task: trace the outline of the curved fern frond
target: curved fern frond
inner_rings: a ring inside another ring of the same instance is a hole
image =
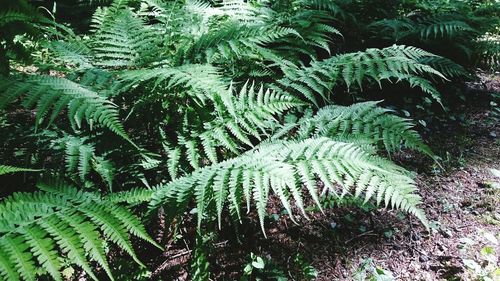
[[[33,20],[38,18],[39,17],[33,10],[33,13],[28,13],[19,11],[11,10],[6,10],[8,11],[4,11],[0,12],[0,27],[17,22],[32,22]]]
[[[38,169],[33,169],[17,167],[4,165],[0,165],[0,176],[3,175],[11,173],[26,172],[33,172],[42,171]]]
[[[129,138],[119,118],[118,108],[115,104],[91,90],[77,83],[61,77],[37,75],[14,79],[0,79],[0,109],[20,98],[24,107],[36,109],[36,126],[41,125],[47,118],[49,124],[53,122],[64,109],[67,109],[68,118],[73,127],[80,128],[85,119],[89,125],[99,124],[107,128],[136,147]]]
[[[420,37],[427,39],[431,37],[437,38],[438,37],[453,37],[457,33],[465,31],[473,31],[475,30],[466,23],[467,22],[456,20],[451,20],[445,21],[434,20],[424,23],[420,28]]]
[[[315,49],[320,49],[324,50],[330,54],[331,52],[330,47],[333,35],[343,36],[342,35],[339,30],[330,25],[332,14],[323,9],[310,9],[306,6],[300,5],[295,8],[302,10],[283,22],[282,24],[296,31],[301,36],[297,38],[287,37],[279,41],[286,43],[282,46],[278,46],[278,50],[282,52],[282,56],[287,57],[287,54],[293,54],[294,57],[298,54],[303,54],[308,56],[315,61],[317,57]],[[275,20],[280,21],[279,17]]]
[[[70,173],[77,172],[81,181],[84,182],[91,170],[95,171],[102,179],[104,183],[106,183],[110,190],[112,191],[114,168],[111,162],[96,154],[94,145],[90,143],[86,143],[86,138],[80,138],[73,136],[67,136],[53,141],[59,148],[65,151],[66,172]]]
[[[320,192],[317,181],[323,182],[326,190],[340,198],[349,193],[356,197],[364,198],[365,202],[372,199],[379,205],[383,202],[385,206],[400,209],[413,214],[427,225],[424,213],[418,206],[421,202],[420,196],[416,194],[415,183],[403,169],[370,153],[355,145],[336,141],[326,138],[317,138],[300,141],[280,142],[263,145],[238,157],[210,166],[196,170],[190,174],[172,181],[159,188],[153,195],[150,205],[151,210],[163,205],[171,216],[182,214],[192,199],[196,202],[198,217],[198,224],[201,224],[208,209],[215,210],[220,221],[224,206],[228,204],[233,208],[239,210],[242,202],[246,201],[249,207],[252,200],[256,207],[261,226],[264,232],[264,220],[266,213],[266,208],[271,192],[277,195],[283,206],[293,218],[291,207],[292,200],[305,217],[303,194],[307,193],[316,203],[321,208],[318,198]]]
[[[203,19],[202,22],[205,23],[214,17],[226,17],[233,21],[237,21],[251,24],[262,23],[265,18],[265,13],[260,9],[252,5],[252,3],[241,0],[231,0],[215,1],[215,5],[211,5],[210,2],[199,0],[188,0],[186,2],[185,9],[190,13],[195,14]]]
[[[394,45],[394,46],[382,49],[367,49],[366,51],[339,55],[333,57],[322,61],[314,62],[308,67],[304,67],[300,69],[290,69],[285,72],[286,76],[278,81],[281,88],[292,90],[317,105],[317,96],[319,95],[324,99],[328,99],[329,92],[336,83],[340,81],[346,84],[348,88],[357,83],[361,87],[364,80],[369,80],[374,81],[380,84],[382,80],[389,80],[394,77],[396,81],[403,80],[410,81],[410,78],[417,78],[425,74],[437,76],[446,79],[440,72],[428,65],[419,62],[418,60],[428,57],[434,57],[435,55],[415,47],[400,46]],[[413,83],[413,85],[420,87],[426,92],[438,93],[430,83]]]
[[[153,194],[157,188],[148,189],[140,188],[135,188],[127,191],[114,192],[106,196],[106,200],[115,203],[125,203],[131,205],[133,205],[150,201]]]
[[[345,12],[338,4],[333,1],[327,0],[296,0],[295,3],[297,4],[306,6],[306,7],[322,11],[327,11],[332,13],[335,15],[339,15],[344,18],[345,16]]]
[[[263,46],[275,42],[279,39],[292,35],[298,36],[297,32],[290,28],[278,27],[269,27],[262,25],[244,25],[234,22],[228,22],[219,28],[202,35],[188,48],[182,52],[182,59],[192,62],[212,62],[219,58],[226,59],[235,59],[254,54],[256,52],[265,58],[274,61],[277,59],[270,50],[263,49]],[[281,63],[287,64],[286,60],[280,59]]]
[[[92,279],[98,280],[90,265],[91,260],[102,267],[112,281],[113,277],[107,260],[104,241],[112,242],[129,254],[137,262],[141,264],[133,249],[129,236],[135,236],[159,247],[148,235],[139,219],[125,208],[101,199],[96,194],[82,192],[73,187],[59,184],[40,184],[41,191],[33,193],[16,193],[0,201],[0,276],[8,280],[35,280],[38,274],[47,274],[55,280],[63,280],[61,273],[63,263],[75,264],[85,270]]]
[[[230,97],[224,105],[226,106],[225,110],[218,110],[215,115],[215,119],[204,124],[202,130],[192,130],[189,135],[180,137],[179,142],[185,149],[187,157],[191,165],[196,169],[199,165],[199,160],[203,157],[200,153],[198,148],[201,147],[204,154],[212,163],[218,162],[217,155],[218,148],[222,147],[236,154],[241,153],[241,146],[249,147],[253,146],[252,139],[256,139],[260,140],[261,136],[269,134],[270,129],[277,125],[276,116],[280,115],[287,110],[291,108],[303,105],[300,101],[288,95],[274,92],[268,89],[266,91],[263,86],[256,89],[253,84],[249,85],[248,82],[242,86],[237,96],[233,96],[233,87],[231,86],[227,96]]]
[[[151,61],[152,56],[157,54],[160,51],[156,48],[158,37],[155,30],[144,24],[141,19],[137,17],[128,9],[124,9],[117,12],[112,21],[106,21],[101,24],[96,32],[92,50],[95,54],[97,60],[96,65],[107,67],[127,67],[144,65]]]
[[[419,62],[430,66],[449,78],[464,76],[468,73],[466,69],[460,65],[449,59],[444,57],[435,56],[433,57],[427,57],[419,59]]]
[[[217,68],[207,64],[187,64],[176,67],[160,67],[152,69],[146,69],[126,71],[119,74],[120,83],[117,90],[124,91],[134,86],[149,83],[153,88],[168,89],[172,89],[176,87],[187,89],[186,93],[203,103],[207,100],[215,100],[221,95],[226,92],[227,87]]]
[[[299,140],[316,137],[327,137],[340,140],[348,140],[352,138],[364,140],[367,143],[379,144],[384,146],[388,153],[400,150],[404,146],[421,152],[433,157],[435,157],[431,150],[422,140],[417,132],[411,128],[415,126],[408,120],[395,115],[389,110],[378,106],[379,102],[370,102],[356,103],[350,106],[340,106],[334,105],[323,107],[313,117],[304,117],[294,124],[287,124],[283,127],[288,133],[292,130],[297,131],[291,136]],[[280,131],[279,136],[285,133]]]
[[[54,53],[54,57],[56,61],[61,61],[70,65],[74,65],[84,69],[92,68],[91,57],[91,50],[82,42],[78,40],[71,41],[53,41],[48,44],[49,49]]]
[[[431,38],[451,38],[463,32],[475,32],[475,29],[463,20],[457,19],[452,15],[446,14],[442,15],[435,15],[432,17],[420,17],[413,20],[408,18],[398,19],[386,19],[372,23],[370,26],[380,32],[387,34],[391,34],[392,38],[397,41],[410,37],[414,38],[416,37],[422,40],[427,40]]]

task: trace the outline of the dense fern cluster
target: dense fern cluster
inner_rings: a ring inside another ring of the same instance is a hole
[[[15,193],[9,197],[2,200],[0,207],[0,275],[7,280],[35,280],[36,275],[47,273],[55,280],[62,280],[61,271],[67,262],[74,263],[84,269],[92,279],[98,280],[90,264],[92,260],[103,268],[108,276],[113,279],[110,267],[106,257],[105,242],[113,242],[129,254],[137,263],[141,264],[134,251],[129,236],[133,235],[151,243],[157,245],[146,232],[140,220],[127,209],[118,205],[112,205],[106,200],[95,194],[82,192],[73,187],[59,184],[39,184],[40,191],[33,193]]]
[[[198,243],[204,243],[203,232],[215,231],[215,221],[221,228],[226,216],[242,222],[242,214],[255,208],[264,234],[267,206],[271,197],[275,196],[293,221],[298,215],[308,217],[306,202],[313,202],[321,209],[321,196],[327,194],[339,202],[348,196],[361,204],[370,202],[383,208],[402,210],[413,215],[427,226],[424,210],[420,207],[421,199],[411,173],[382,156],[407,148],[418,151],[436,159],[430,148],[422,141],[410,120],[398,116],[398,112],[383,108],[372,93],[391,87],[405,97],[409,90],[441,106],[446,103],[438,89],[451,79],[467,74],[471,65],[498,61],[498,32],[486,18],[498,10],[485,4],[471,7],[460,15],[451,3],[435,10],[427,1],[403,1],[393,8],[381,3],[387,13],[373,13],[368,6],[380,0],[360,1],[295,0],[291,1],[116,0],[87,3],[85,10],[96,8],[93,17],[77,23],[67,19],[60,25],[57,11],[49,20],[49,9],[37,9],[24,0],[0,7],[0,54],[0,141],[6,145],[0,152],[0,177],[25,186],[21,192],[7,191],[0,203],[0,277],[10,280],[33,280],[43,275],[61,281],[64,268],[75,266],[93,279],[112,278],[115,269],[107,257],[115,245],[141,264],[132,244],[134,236],[155,245],[134,211],[165,214],[167,224],[178,222],[188,213],[196,213],[198,220]],[[195,280],[208,280],[207,254],[203,245],[197,245],[193,273]],[[457,60],[457,53],[450,54],[438,48],[443,42],[470,55],[470,61]],[[71,184],[45,184],[38,177],[57,179]],[[20,49],[32,52],[28,59],[22,59]]]

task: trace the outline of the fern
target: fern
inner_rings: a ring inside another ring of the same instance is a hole
[[[196,242],[195,247],[193,251],[193,257],[191,263],[191,280],[196,281],[206,281],[210,280],[210,264],[208,260],[208,256],[209,248],[207,244],[211,242],[210,236],[206,235],[202,235],[199,231],[196,235]]]
[[[311,66],[298,69],[290,69],[285,72],[286,76],[277,81],[282,89],[289,89],[304,97],[315,104],[317,104],[317,95],[327,100],[329,95],[328,93],[338,81],[344,82],[348,88],[356,83],[361,87],[364,80],[371,80],[380,84],[382,80],[389,80],[394,77],[396,81],[403,80],[410,81],[411,85],[420,87],[423,91],[431,93],[436,100],[440,102],[437,90],[430,83],[411,83],[412,78],[417,78],[421,80],[425,80],[419,76],[427,74],[434,75],[446,79],[441,73],[428,65],[418,62],[419,59],[436,56],[435,55],[414,47],[400,46],[394,46],[382,49],[368,49],[363,52],[350,53],[336,56],[325,60],[311,63]]]
[[[217,68],[210,65],[192,64],[188,64],[177,67],[160,67],[152,69],[143,69],[139,70],[122,72],[119,77],[120,82],[117,86],[116,90],[123,92],[128,90],[132,87],[139,85],[150,85],[153,89],[157,88],[161,89],[170,90],[177,87],[185,89],[185,93],[196,99],[199,102],[203,103],[209,100],[213,101],[224,95],[227,87]],[[227,98],[221,98],[225,100]]]
[[[156,48],[157,37],[154,29],[150,28],[144,24],[141,19],[137,17],[129,10],[122,9],[112,15],[112,20],[104,21],[99,26],[94,39],[93,46],[94,55],[97,61],[96,65],[107,67],[127,67],[144,65],[151,61],[151,56],[160,51]]]
[[[87,45],[82,42],[77,40],[71,41],[53,41],[48,44],[49,49],[53,52],[55,61],[59,61],[85,69],[92,68],[93,66],[91,60],[91,50]]]
[[[25,168],[10,166],[4,165],[0,165],[0,176],[3,175],[11,173],[26,172],[35,172],[40,171],[42,170],[34,169]]]
[[[494,70],[499,69],[500,61],[500,39],[497,35],[496,37],[488,38],[489,37],[479,39],[477,43],[478,45],[478,61],[487,65]]]
[[[118,192],[114,192],[110,194],[106,197],[108,201],[115,203],[126,203],[130,205],[138,204],[147,202],[151,200],[152,195],[158,188],[147,189],[141,188],[136,188],[126,191]]]
[[[100,266],[113,281],[112,273],[106,258],[104,241],[111,242],[117,245],[131,256],[137,263],[142,264],[137,257],[132,247],[129,235],[132,235],[159,247],[148,235],[138,218],[125,208],[101,199],[95,194],[78,191],[74,187],[58,184],[40,184],[41,191],[33,193],[16,193],[4,199],[0,203],[0,276],[8,280],[34,280],[42,272],[48,274],[55,280],[63,280],[60,274],[64,262],[79,265],[93,280],[98,280],[91,267],[91,260]]]
[[[100,27],[112,23],[115,19],[116,15],[120,13],[121,11],[129,9],[128,5],[133,1],[130,0],[110,0],[111,4],[109,7],[98,7],[93,16],[91,20],[91,27],[94,32],[98,31]]]
[[[78,128],[82,127],[83,120],[86,120],[91,126],[94,124],[100,124],[106,127],[119,136],[128,141],[135,146],[129,138],[119,119],[118,107],[113,103],[95,92],[65,78],[49,76],[38,75],[20,78],[0,80],[0,109],[5,108],[7,104],[11,103],[22,97],[22,104],[27,108],[36,108],[36,126],[42,124],[45,119],[48,119],[48,125],[54,122],[63,109],[67,108],[68,118],[73,127]]]
[[[475,30],[466,23],[462,21],[455,20],[445,21],[436,21],[434,20],[429,22],[425,25],[421,27],[420,34],[421,37],[427,39],[432,36],[435,38],[439,37],[447,37],[445,36],[451,37],[460,32],[467,31],[473,31]]]
[[[182,58],[189,62],[197,62],[208,63],[216,61],[220,58],[227,59],[236,59],[245,56],[255,56],[257,53],[265,59],[283,64],[290,64],[285,60],[278,57],[268,50],[263,48],[266,45],[293,34],[298,35],[293,29],[280,27],[269,27],[262,25],[244,25],[233,22],[228,22],[217,29],[202,35],[190,46],[186,50],[181,50]]]
[[[239,157],[197,170],[190,174],[172,181],[159,188],[153,195],[150,205],[151,210],[163,205],[171,215],[182,214],[191,200],[196,201],[198,224],[201,224],[208,209],[215,208],[220,228],[223,209],[227,203],[239,216],[242,202],[246,201],[247,209],[251,208],[249,202],[254,201],[263,232],[266,207],[271,191],[278,196],[283,206],[293,218],[291,207],[292,199],[305,217],[303,193],[307,193],[321,209],[317,180],[321,180],[329,192],[342,198],[345,194],[352,194],[356,197],[363,197],[365,202],[372,199],[378,204],[384,202],[385,206],[396,208],[412,213],[427,225],[424,213],[418,206],[421,201],[416,192],[415,182],[400,168],[391,163],[369,153],[356,145],[334,141],[327,138],[318,138],[295,142],[280,142],[263,145]]]
[[[305,116],[296,123],[286,124],[280,130],[276,132],[276,136],[287,135],[292,131],[296,131],[293,137],[299,140],[314,137],[327,137],[342,140],[362,140],[366,143],[382,144],[389,153],[399,150],[403,146],[422,152],[434,158],[434,155],[428,146],[424,144],[417,132],[412,129],[413,125],[409,120],[396,116],[389,110],[377,106],[379,102],[365,102],[355,104],[347,107],[334,105],[323,107],[313,116]]]
[[[11,10],[9,11],[4,11],[0,12],[0,27],[1,27],[7,24],[11,24],[17,22],[29,22],[37,18],[34,14],[30,14],[18,11]]]
[[[346,15],[345,12],[342,7],[341,7],[336,3],[334,1],[324,0],[296,0],[298,1],[294,1],[294,2],[305,6],[311,8],[316,9],[322,11],[327,11],[332,13],[335,15],[340,15],[344,19]]]
[[[419,62],[430,66],[449,78],[460,77],[467,75],[468,72],[465,68],[451,60],[443,57],[436,56],[434,57],[427,57],[419,59]]]
[[[247,2],[240,0],[232,0],[214,1],[214,5],[210,4],[210,2],[199,0],[188,0],[186,3],[185,8],[188,13],[198,15],[201,19],[201,24],[206,24],[215,17],[227,17],[229,20],[241,22],[248,24],[261,24],[265,19],[266,15],[264,11],[253,5],[253,3]]]
[[[426,40],[432,38],[441,38],[452,37],[463,32],[474,32],[475,30],[467,23],[461,20],[453,19],[453,16],[447,15],[443,15],[440,17],[421,17],[415,20],[405,18],[403,19],[387,19],[380,21],[374,22],[371,26],[387,34],[389,34],[397,41],[407,38],[416,36],[423,40]]]
[[[236,154],[241,153],[241,147],[253,147],[252,139],[255,138],[259,140],[270,131],[272,127],[277,125],[277,121],[273,116],[282,114],[288,109],[302,105],[301,102],[289,96],[277,93],[270,90],[265,90],[263,86],[256,89],[254,85],[248,85],[248,82],[242,86],[237,97],[232,96],[233,88],[231,86],[228,92],[230,97],[224,105],[227,108],[216,110],[215,119],[204,124],[202,130],[192,130],[189,135],[179,137],[179,144],[185,147],[187,158],[191,165],[195,168],[199,167],[199,161],[202,157],[198,148],[201,146],[205,156],[213,163],[218,162],[217,155],[217,148],[222,147]]]
[[[314,9],[312,10],[307,9],[285,20],[280,19],[276,19],[279,23],[295,30],[300,36],[300,38],[295,38],[287,37],[280,41],[286,43],[277,49],[283,52],[282,56],[287,57],[290,55],[304,54],[315,60],[317,57],[315,49],[321,49],[331,54],[330,47],[333,35],[343,36],[342,35],[339,30],[329,24],[333,15],[319,8],[319,10]],[[306,7],[299,6],[295,9],[303,9]]]
[[[111,162],[96,154],[94,145],[86,142],[86,138],[80,138],[72,136],[67,136],[53,141],[54,145],[58,146],[60,149],[65,151],[66,171],[71,174],[77,170],[80,181],[84,182],[92,169],[100,175],[104,183],[106,183],[110,190],[112,191],[114,168]]]

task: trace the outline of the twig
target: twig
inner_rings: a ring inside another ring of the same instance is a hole
[[[369,235],[369,234],[373,233],[373,230],[372,230],[365,232],[358,235],[344,242],[344,244],[347,244],[352,241],[363,236]]]

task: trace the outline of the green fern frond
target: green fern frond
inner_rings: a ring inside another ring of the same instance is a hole
[[[285,73],[285,77],[277,81],[282,89],[289,89],[304,97],[313,103],[317,105],[317,96],[328,99],[329,92],[335,84],[340,81],[344,83],[349,87],[357,83],[361,87],[364,80],[369,80],[374,81],[380,84],[382,80],[388,80],[392,78],[399,80],[408,80],[413,77],[425,75],[434,75],[446,79],[440,72],[428,65],[419,62],[418,60],[428,57],[434,57],[435,55],[421,49],[414,47],[400,46],[394,45],[394,46],[382,49],[367,49],[366,51],[339,55],[333,57],[322,61],[314,62],[309,67],[305,67],[298,69],[290,69]],[[430,83],[412,83],[422,88],[426,92],[437,92]]]
[[[63,280],[61,275],[63,263],[75,264],[83,268],[92,279],[98,280],[90,265],[91,261],[95,262],[104,269],[109,278],[114,280],[107,259],[103,241],[113,242],[132,256],[134,260],[141,264],[133,250],[129,235],[135,236],[159,247],[148,235],[138,218],[125,208],[101,199],[96,195],[89,193],[78,191],[73,187],[56,184],[40,184],[41,191],[33,193],[16,193],[0,201],[0,276],[8,280],[35,280],[39,274],[47,274],[55,280]]]
[[[77,172],[81,181],[84,182],[91,171],[92,170],[96,172],[100,175],[104,183],[106,183],[110,190],[112,190],[114,168],[111,162],[96,154],[94,145],[87,143],[85,138],[80,138],[73,136],[67,136],[53,141],[53,143],[61,149],[65,151],[66,170],[68,173]]]
[[[78,40],[74,40],[72,41],[53,41],[48,44],[49,49],[54,53],[54,57],[56,61],[61,61],[70,65],[74,65],[79,67],[83,69],[92,68],[91,58],[91,50],[82,42]]]
[[[148,202],[150,201],[153,194],[157,188],[148,189],[140,188],[136,188],[126,191],[114,192],[106,196],[106,200],[115,203],[126,203],[130,205],[133,205]]]
[[[176,67],[162,67],[151,69],[146,69],[127,71],[123,72],[119,75],[120,83],[117,90],[121,91],[125,91],[134,86],[144,84],[150,84],[153,88],[168,89],[172,89],[176,87],[187,89],[186,93],[197,99],[199,102],[203,103],[207,100],[215,100],[226,92],[227,87],[217,68],[207,64],[187,64]]]
[[[497,37],[487,38],[483,38],[476,42],[478,45],[478,61],[485,64],[489,66],[494,70],[498,70],[500,65],[500,39],[497,35]]]
[[[180,136],[179,142],[185,149],[187,157],[191,165],[196,169],[199,165],[199,160],[204,157],[200,154],[198,147],[202,147],[203,154],[213,163],[217,163],[217,151],[220,146],[236,154],[241,153],[241,147],[253,147],[252,139],[261,139],[261,136],[267,135],[272,128],[277,125],[277,121],[275,117],[292,108],[304,105],[300,101],[288,95],[277,93],[268,89],[267,90],[262,86],[256,89],[254,85],[247,83],[242,86],[237,96],[233,96],[233,87],[231,86],[227,96],[230,97],[224,104],[226,106],[224,111],[217,111],[214,120],[204,123],[202,131],[191,131],[189,136]]]
[[[243,23],[253,24],[262,23],[265,19],[265,12],[256,7],[252,3],[241,0],[224,0],[222,1],[218,0],[213,2],[214,6],[210,2],[199,0],[188,0],[186,3],[185,8],[190,14],[194,14],[202,18],[202,23],[205,23],[215,17],[222,17],[227,18],[232,21],[245,22]]]
[[[96,60],[96,65],[106,67],[119,68],[144,65],[151,61],[152,56],[160,51],[156,48],[158,37],[155,30],[144,24],[142,20],[136,16],[128,9],[117,11],[112,20],[103,22],[96,32],[92,47]]]
[[[132,0],[111,0],[111,6],[107,7],[98,7],[95,12],[91,20],[91,30],[97,33],[100,27],[111,23],[121,11],[129,9],[128,5]]]
[[[467,71],[462,66],[447,58],[438,56],[432,57],[426,57],[419,59],[419,62],[426,64],[430,66],[449,78],[458,77],[467,75]]]
[[[286,128],[287,135],[292,130],[296,131],[292,136],[296,139],[300,140],[315,137],[327,137],[340,140],[350,140],[354,137],[358,141],[362,140],[366,143],[380,144],[390,153],[398,151],[404,146],[422,152],[434,158],[434,155],[429,147],[423,143],[418,133],[412,129],[415,126],[408,120],[392,114],[391,110],[385,109],[378,106],[379,102],[365,102],[347,106],[340,106],[334,105],[323,107],[313,117],[304,117],[294,124],[287,124],[282,128]],[[279,133],[283,135],[284,131]]]
[[[431,37],[437,38],[438,37],[453,37],[457,33],[465,31],[473,31],[475,30],[466,23],[467,22],[457,20],[441,21],[435,20],[431,20],[431,21],[422,25],[420,29],[420,37],[427,39]]]
[[[35,172],[40,171],[42,170],[34,169],[25,168],[10,166],[4,165],[0,165],[0,176],[3,175],[11,173],[26,172]]]
[[[217,8],[221,10],[223,15],[227,16],[231,19],[237,21],[246,22],[255,24],[263,21],[263,16],[258,8],[253,6],[251,2],[249,2],[242,0],[224,0],[222,1],[216,1],[216,3],[221,4]]]
[[[386,19],[372,23],[370,27],[380,30],[380,32],[387,34],[391,34],[392,38],[397,41],[408,38],[414,38],[416,37],[422,40],[426,40],[432,38],[450,38],[455,36],[464,32],[475,32],[475,29],[463,20],[455,18],[455,16],[448,14],[444,14],[442,15],[435,15],[432,17],[420,17],[413,20],[408,18],[396,19]]]
[[[293,2],[297,3],[295,4],[303,5],[310,8],[316,9],[322,11],[327,11],[332,13],[335,15],[339,15],[343,18],[345,18],[345,12],[338,4],[333,1],[325,0],[298,0]]]
[[[270,51],[264,52],[262,47],[268,44],[278,41],[278,39],[293,35],[298,36],[297,32],[290,28],[278,27],[270,27],[263,25],[244,25],[234,22],[228,22],[217,29],[202,35],[188,48],[182,52],[183,59],[191,62],[212,62],[219,58],[228,59],[233,59],[257,52],[264,56],[269,54],[271,60],[274,60]]]
[[[196,170],[191,174],[172,181],[159,188],[153,195],[150,204],[151,210],[163,205],[172,216],[182,214],[191,200],[196,200],[199,225],[204,220],[203,216],[210,207],[215,210],[220,220],[224,205],[230,204],[234,208],[239,209],[242,201],[246,201],[248,206],[254,200],[263,232],[266,208],[271,192],[277,195],[284,207],[292,217],[291,202],[293,201],[305,217],[303,194],[307,192],[319,205],[318,196],[321,191],[318,186],[318,180],[323,182],[327,191],[340,197],[350,193],[367,201],[372,199],[378,204],[384,203],[386,207],[396,208],[413,214],[427,225],[424,213],[418,206],[422,201],[416,193],[415,183],[402,168],[367,152],[356,145],[334,141],[328,138],[317,138],[302,141],[280,142],[263,145],[236,158]]]
[[[35,13],[28,13],[19,11],[11,10],[6,10],[8,11],[4,11],[0,12],[0,27],[5,26],[3,25],[19,22],[23,23],[27,22],[31,22],[39,16]]]
[[[47,118],[50,125],[64,109],[67,109],[68,118],[73,127],[77,128],[81,128],[84,119],[89,125],[99,124],[107,128],[136,147],[129,138],[119,119],[118,107],[110,101],[91,90],[77,83],[61,77],[38,75],[6,79],[6,78],[0,80],[0,109],[5,108],[7,104],[11,103],[20,98],[24,107],[36,109],[36,126],[41,125]]]

